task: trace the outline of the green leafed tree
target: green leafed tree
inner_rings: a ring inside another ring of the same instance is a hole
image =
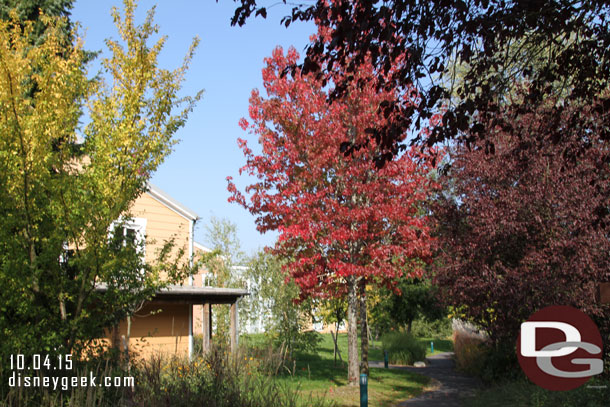
[[[233,268],[243,266],[246,260],[245,254],[241,248],[241,243],[237,235],[237,225],[226,218],[219,218],[212,216],[209,222],[205,227],[205,239],[210,248],[217,252],[218,256],[211,257],[206,264],[214,279],[214,285],[221,287],[230,287],[232,284],[241,283],[235,274]]]
[[[425,279],[413,278],[415,279],[400,279],[393,291],[383,287],[379,292],[379,300],[374,304],[372,313],[374,322],[372,325],[381,331],[386,331],[394,327],[404,328],[405,331],[411,333],[412,325],[415,320],[420,319],[425,319],[429,321],[439,320],[445,317],[446,311],[436,298],[437,288]]]
[[[149,178],[171,151],[176,131],[182,126],[201,93],[185,98],[177,97],[197,42],[192,44],[181,66],[172,71],[160,68],[157,59],[166,37],[150,45],[150,37],[159,31],[153,22],[154,10],[150,10],[142,26],[134,22],[135,3],[125,0],[124,12],[112,11],[120,40],[107,40],[108,56],[102,60],[101,79],[92,81],[86,76],[86,57],[75,31],[67,48],[65,42],[66,19],[42,14],[39,18],[45,28],[43,36],[34,44],[30,41],[37,27],[34,22],[22,20],[17,10],[9,13],[9,20],[0,20],[0,186],[0,312],[1,353],[35,353],[76,350],[130,313],[135,307],[163,285],[180,280],[190,272],[180,250],[174,249],[171,241],[166,243],[153,264],[144,264],[139,242],[116,233],[129,218],[129,207],[146,189]],[[87,125],[78,127],[85,116]]]
[[[277,257],[264,251],[260,251],[249,263],[246,272],[247,279],[250,283],[250,307],[251,322],[264,321],[263,327],[268,338],[278,347],[291,352],[295,350],[310,350],[316,347],[318,335],[314,332],[307,332],[311,319],[307,301],[297,305],[296,301],[299,297],[300,290],[292,278],[286,280],[287,276],[282,270],[282,263]]]
[[[226,218],[220,218],[212,216],[205,228],[205,242],[213,250],[203,262],[209,274],[208,283],[217,287],[246,287],[243,272],[246,256],[241,247],[241,243],[237,234],[237,225]],[[216,328],[215,333],[216,337],[215,342],[229,343],[230,318],[229,307],[225,305],[215,305],[213,315]],[[248,319],[249,306],[243,306],[244,300],[240,300],[238,309],[240,322]]]
[[[30,22],[33,24],[30,34],[30,40],[36,44],[40,44],[46,31],[49,27],[49,21],[42,16],[62,17],[63,19],[59,20],[55,20],[52,24],[59,28],[60,36],[62,40],[68,40],[72,38],[72,24],[68,18],[71,10],[73,6],[74,0],[0,0],[0,19],[5,20],[11,20],[11,13],[15,13],[18,20],[23,23]]]

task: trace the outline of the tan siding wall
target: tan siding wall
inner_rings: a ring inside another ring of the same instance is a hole
[[[196,335],[202,335],[203,333],[203,327],[202,323],[203,319],[203,305],[201,305],[195,304],[197,305],[193,305],[193,334]],[[213,310],[213,305],[212,308]]]
[[[332,332],[330,331],[335,332],[335,328],[336,328],[334,323],[328,324],[323,323],[322,328],[321,330],[315,332],[317,332],[325,334]],[[346,333],[348,328],[348,324],[345,320],[339,330],[339,333]],[[311,321],[304,329],[304,331],[313,331],[315,330],[313,321],[312,323]]]
[[[132,320],[130,348],[141,357],[147,357],[156,353],[188,355],[188,318],[190,305],[182,304],[160,304],[148,303]],[[191,244],[189,239],[190,231],[190,221],[155,199],[149,193],[145,193],[134,202],[130,212],[131,217],[146,219],[146,231],[145,260],[153,265],[157,257],[157,253],[164,243],[173,237],[176,245],[174,256],[180,247],[184,249],[184,261],[188,261],[189,248]],[[193,328],[194,334],[202,334],[202,315],[203,307],[199,305],[193,305]],[[204,267],[193,278],[193,285],[199,287],[203,286],[202,276],[208,272]],[[119,337],[126,334],[126,321],[122,321],[119,327]],[[195,248],[195,261],[200,256],[199,250]],[[151,311],[156,311],[161,308],[162,312],[151,315]],[[183,281],[184,286],[188,284],[188,278]]]
[[[168,355],[188,356],[188,321],[190,304],[161,304],[149,303],[132,318],[131,332],[129,345],[131,350],[141,357],[145,358],[154,354],[162,353]],[[122,321],[118,327],[119,339],[127,332],[127,321]]]
[[[184,248],[184,261],[188,261],[189,248],[191,244],[189,240],[190,228],[190,221],[185,218],[155,199],[149,193],[145,193],[135,201],[130,214],[135,218],[147,218],[145,257],[146,262],[153,264],[157,257],[157,253],[166,241],[175,238],[175,249],[174,254],[177,254],[179,248]]]
[[[184,356],[188,355],[189,330],[189,304],[165,304],[161,305],[153,303],[146,304],[132,319],[132,323],[129,346],[130,350],[141,357],[148,357],[155,353],[174,354]],[[135,218],[146,218],[146,224],[145,261],[150,264],[154,264],[160,250],[166,241],[174,238],[175,246],[173,254],[175,257],[181,247],[184,251],[183,261],[188,261],[190,243],[190,221],[170,208],[155,199],[148,193],[143,193],[134,203],[130,211],[130,215]],[[122,321],[118,328],[118,335],[119,343],[122,335],[126,335],[127,327],[127,321]],[[112,332],[106,337],[112,341]],[[188,277],[183,283],[188,285]]]

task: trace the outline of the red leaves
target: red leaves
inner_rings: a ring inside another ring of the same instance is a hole
[[[584,132],[567,122],[562,124],[563,137],[559,143],[554,141],[547,110],[542,107],[536,115],[522,115],[512,122],[513,128],[510,134],[488,125],[486,139],[495,144],[495,154],[486,154],[483,141],[470,150],[460,147],[455,151],[451,175],[451,191],[455,199],[445,200],[437,209],[443,254],[443,265],[438,271],[438,282],[444,287],[447,299],[454,305],[466,307],[464,312],[490,332],[495,340],[511,340],[517,334],[520,323],[536,310],[544,306],[556,304],[576,306],[592,314],[604,313],[595,300],[595,282],[610,281],[610,214],[610,167],[596,165],[610,152],[610,146],[599,134]],[[592,122],[599,120],[591,109],[577,107]],[[498,119],[505,119],[515,112],[507,109],[498,114]],[[566,116],[574,114],[575,107],[566,106]],[[572,160],[566,160],[565,155],[577,153]]]
[[[371,79],[374,74],[371,64],[363,64],[358,73],[360,85],[347,89],[344,98],[327,105],[327,89],[311,75],[283,75],[284,69],[298,60],[298,54],[291,48],[285,56],[281,48],[277,48],[262,71],[267,98],[254,91],[250,100],[249,114],[251,121],[241,119],[240,126],[257,136],[262,149],[261,154],[255,155],[244,140],[237,140],[246,158],[246,164],[242,169],[259,179],[246,188],[247,199],[229,182],[230,200],[237,202],[256,215],[259,231],[279,230],[280,236],[274,251],[291,260],[286,267],[302,290],[304,295],[320,295],[336,291],[348,275],[375,276],[379,282],[407,273],[418,273],[410,258],[429,259],[431,242],[427,219],[421,210],[421,204],[434,184],[427,176],[432,169],[432,157],[413,149],[394,159],[381,169],[375,167],[374,159],[382,150],[366,132],[368,128],[392,121],[395,117],[381,119],[377,112],[380,106],[399,96],[391,89],[377,92]],[[339,151],[340,144],[347,140],[361,146],[347,157]]]
[[[239,125],[242,130],[246,131],[249,126],[249,125],[248,121],[244,118],[241,118],[239,121]],[[238,143],[240,140],[242,139],[238,139]]]

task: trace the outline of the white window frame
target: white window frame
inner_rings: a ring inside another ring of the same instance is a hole
[[[123,220],[119,217],[119,221],[114,222],[111,224],[110,231],[111,234],[120,223],[122,223],[122,228],[123,236],[125,237],[127,233],[127,229],[135,230],[136,236],[136,240],[138,244],[142,244],[137,248],[143,260],[145,259],[146,249],[146,234],[147,218],[139,218],[131,218],[128,220]]]

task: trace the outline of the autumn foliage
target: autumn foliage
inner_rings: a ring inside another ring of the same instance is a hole
[[[361,61],[371,57],[374,66],[385,73],[376,77],[379,87],[388,86],[406,91],[416,86],[421,102],[414,106],[397,98],[384,107],[384,113],[397,113],[397,120],[383,128],[371,128],[371,132],[390,152],[399,153],[404,132],[412,128],[424,129],[431,124],[431,134],[420,133],[415,139],[422,144],[432,145],[438,142],[457,140],[472,142],[487,135],[485,129],[486,117],[494,116],[512,87],[514,80],[525,80],[529,85],[513,114],[535,114],[560,87],[563,98],[573,104],[604,104],[607,112],[610,101],[610,94],[601,92],[607,89],[610,82],[610,59],[607,55],[610,44],[610,2],[603,0],[580,1],[482,0],[460,1],[423,1],[403,0],[373,1],[319,0],[291,3],[281,22],[287,26],[298,21],[313,21],[327,36],[312,38],[302,65],[303,72],[315,72],[331,78],[337,70],[345,73],[344,82],[351,83]],[[253,0],[240,0],[230,23],[242,26],[249,17],[267,17],[267,2]],[[606,141],[610,140],[610,115],[602,116],[603,129],[593,124],[573,109],[569,121],[580,128],[595,131]],[[568,112],[561,103],[547,113],[544,119],[558,128]],[[494,117],[507,133],[511,131],[511,116]],[[441,110],[445,112],[442,122],[428,123],[429,119]],[[340,98],[344,83],[340,82],[335,96]],[[563,132],[555,132],[553,138],[562,139]],[[603,164],[610,164],[610,156]]]
[[[549,109],[541,108],[534,114],[525,114],[513,123],[513,131],[509,133],[488,123],[486,137],[494,141],[495,150],[492,155],[481,142],[472,150],[459,146],[454,153],[446,186],[449,193],[435,210],[439,220],[441,256],[437,278],[445,293],[446,300],[464,316],[487,330],[495,344],[505,343],[514,346],[519,330],[519,325],[535,311],[548,305],[571,305],[584,311],[592,317],[606,336],[609,331],[609,307],[596,301],[597,285],[610,279],[610,168],[603,164],[610,154],[610,145],[596,132],[585,131],[566,120],[575,113],[575,107],[567,107],[561,128],[551,128],[552,122],[546,119]],[[603,123],[604,110],[594,106],[579,107],[580,119],[589,121],[589,128],[595,128],[595,123]],[[552,137],[558,131],[562,132],[562,139]]]
[[[430,258],[430,242],[427,218],[419,208],[431,184],[428,174],[432,167],[430,158],[412,149],[380,170],[376,168],[371,158],[376,151],[375,141],[348,156],[338,153],[341,143],[348,137],[357,142],[364,142],[368,137],[364,130],[379,119],[378,110],[383,101],[394,95],[390,92],[377,93],[372,85],[363,81],[373,73],[370,66],[362,66],[363,88],[353,88],[346,99],[327,105],[327,91],[311,76],[282,76],[283,69],[299,60],[297,52],[291,48],[285,56],[281,48],[276,48],[263,71],[264,86],[268,96],[263,98],[256,89],[252,94],[249,111],[251,122],[244,119],[240,122],[243,129],[259,136],[262,154],[254,154],[245,140],[238,140],[248,162],[241,170],[257,177],[259,181],[246,188],[249,200],[229,181],[230,201],[237,201],[256,216],[259,231],[278,230],[280,235],[275,250],[292,259],[287,267],[305,296],[341,292],[346,277],[355,276],[385,280],[392,279],[406,271],[416,274],[421,272],[419,260]]]
[[[427,216],[420,206],[433,183],[428,176],[433,167],[432,157],[412,148],[379,169],[373,160],[381,149],[365,130],[384,121],[391,125],[393,117],[382,118],[378,111],[387,101],[399,96],[392,90],[377,91],[372,80],[375,74],[370,64],[363,64],[358,71],[355,86],[348,89],[345,97],[329,105],[327,101],[329,89],[312,75],[301,75],[298,70],[292,75],[284,75],[285,69],[295,64],[299,57],[294,48],[284,54],[282,48],[276,48],[262,73],[267,97],[254,90],[250,99],[249,120],[241,119],[242,128],[257,136],[262,150],[260,154],[253,153],[245,140],[238,140],[246,158],[246,165],[240,169],[258,180],[246,188],[244,194],[229,180],[230,201],[238,202],[256,216],[258,231],[278,230],[280,235],[273,251],[286,260],[285,269],[301,289],[301,298],[313,297],[347,296],[350,333],[350,381],[357,380],[357,365],[351,357],[357,358],[355,325],[359,300],[362,322],[366,311],[362,301],[365,283],[386,283],[404,274],[421,275],[423,263],[431,257],[431,242]],[[340,152],[346,140],[359,147],[347,155]],[[406,93],[401,96],[412,105],[417,102],[415,93]],[[366,363],[367,344],[363,344],[363,359]]]

